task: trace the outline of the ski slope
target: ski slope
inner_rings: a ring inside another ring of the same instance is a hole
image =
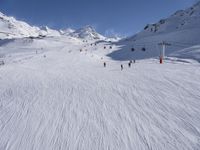
[[[116,60],[143,59],[155,57],[159,55],[161,47],[157,45],[164,41],[171,45],[166,47],[166,54],[167,56],[182,50],[182,49],[186,49],[190,48],[191,52],[193,49],[192,46],[200,45],[200,40],[199,36],[200,32],[200,2],[197,3],[190,7],[184,10],[180,10],[170,16],[166,18],[162,19],[156,23],[151,24],[147,24],[142,31],[136,34],[131,37],[124,39],[117,43],[119,46],[123,46],[117,51],[115,51],[109,54],[110,57]],[[181,53],[177,54],[176,57],[184,58],[188,58],[188,53],[194,59],[199,61],[199,57],[193,57],[195,52],[187,53],[187,54]],[[135,51],[130,51],[133,47]],[[145,52],[141,49],[145,48]]]
[[[48,38],[41,40],[34,40],[28,43],[19,41],[15,41],[8,44],[3,45],[0,50],[6,63],[4,66],[0,66],[0,150],[81,150],[131,150],[135,149],[140,150],[195,150],[200,149],[200,69],[200,64],[194,61],[189,63],[178,61],[168,60],[161,66],[156,59],[148,59],[138,61],[129,68],[126,61],[114,61],[105,55],[118,49],[118,45],[112,45],[113,49],[103,49],[106,43],[101,43],[92,46],[76,39],[58,38]],[[107,64],[107,68],[102,67],[104,60]],[[124,64],[124,70],[120,70],[120,64]],[[28,47],[27,51],[23,50]]]

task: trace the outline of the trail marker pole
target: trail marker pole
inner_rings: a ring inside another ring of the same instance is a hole
[[[162,64],[165,57],[166,46],[170,46],[172,45],[168,43],[163,41],[164,42],[157,44],[161,46],[162,46],[162,50],[160,52],[160,64]]]

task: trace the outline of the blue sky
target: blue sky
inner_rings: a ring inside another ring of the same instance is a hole
[[[73,28],[79,28],[86,25],[91,25],[95,27],[98,32],[109,35],[116,34],[127,36],[131,35],[141,30],[148,23],[152,23],[157,21],[170,15],[176,11],[180,9],[185,9],[193,4],[198,0],[0,0],[0,11],[8,15],[14,16],[18,19],[26,21],[30,24],[39,26],[46,25],[52,28],[57,29],[62,29],[70,27]]]

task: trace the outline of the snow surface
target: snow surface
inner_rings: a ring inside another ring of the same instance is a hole
[[[200,2],[185,10],[178,11],[167,19],[162,19],[158,23],[149,25],[141,32],[132,37],[118,41],[104,37],[98,33],[90,25],[77,30],[69,29],[57,31],[46,27],[32,27],[26,23],[0,13],[0,112],[0,150],[74,150],[134,150],[200,150],[200,144],[200,64],[200,31],[199,27],[200,7]],[[157,44],[163,41],[171,44],[166,50],[166,58],[163,65],[159,64],[158,56],[161,48]],[[136,58],[136,62],[129,68],[127,62]],[[107,67],[102,67],[105,61]],[[124,69],[119,68],[122,64]]]
[[[6,64],[0,67],[0,149],[15,150],[25,150],[29,149],[38,150],[75,149],[82,150],[97,149],[130,150],[134,149],[143,150],[178,150],[176,149],[187,150],[200,149],[200,77],[199,63],[189,63],[167,60],[165,64],[160,65],[156,59],[149,59],[137,61],[129,69],[126,61],[114,61],[105,55],[118,49],[118,45],[112,45],[113,49],[109,49],[109,43],[102,42],[92,46],[81,41],[64,37],[56,37],[39,40],[34,39],[31,42],[26,39],[11,41],[1,46],[1,53]],[[102,67],[104,60],[107,64],[107,68]],[[124,70],[120,70],[121,62],[124,66]],[[106,45],[106,49],[102,48]]]

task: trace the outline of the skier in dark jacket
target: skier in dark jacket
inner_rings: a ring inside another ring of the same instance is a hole
[[[131,62],[128,63],[129,69],[131,66]]]
[[[121,63],[121,70],[123,70],[123,65]]]
[[[106,62],[104,62],[104,67],[106,67]]]

